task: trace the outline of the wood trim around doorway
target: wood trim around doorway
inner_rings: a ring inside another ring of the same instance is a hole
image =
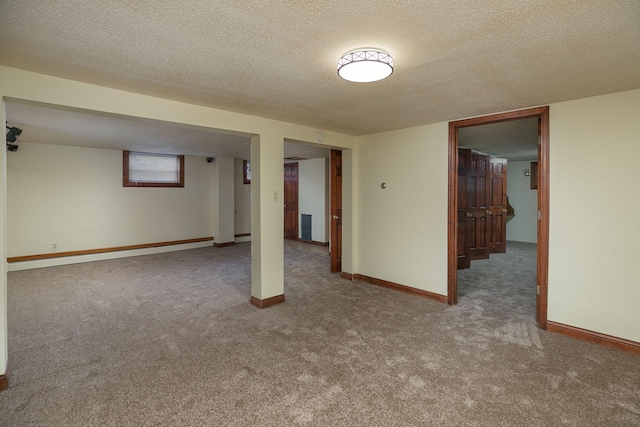
[[[330,226],[330,271],[334,273],[342,271],[342,219],[343,221],[342,207],[342,151],[332,149],[330,155]]]
[[[541,118],[540,141],[540,155],[538,160],[539,186],[538,190],[540,202],[537,241],[537,284],[540,288],[537,310],[537,315],[541,329],[547,329],[547,301],[548,267],[549,217],[549,106],[534,108],[449,122],[448,165],[448,242],[447,256],[448,286],[447,303],[451,305],[457,304],[457,223],[458,153],[458,132],[459,128],[526,118],[537,117]]]

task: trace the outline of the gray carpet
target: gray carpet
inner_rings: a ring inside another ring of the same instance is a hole
[[[541,348],[539,336],[540,331],[535,320],[536,298],[535,290],[536,284],[536,244],[508,241],[508,254],[492,254],[490,259],[472,261],[470,269],[458,271],[458,294],[460,305],[450,308],[449,313],[461,312],[477,326],[482,326],[477,332],[506,340],[511,343]]]
[[[493,255],[491,260],[474,262],[471,270],[460,273],[460,302],[455,308],[371,285],[347,281],[328,273],[329,257],[303,245],[285,245],[285,303],[261,311],[249,304],[250,244],[224,248],[211,248],[9,273],[10,390],[0,393],[0,425],[236,426],[333,425],[360,426],[454,425],[459,426],[611,426],[640,425],[640,357],[538,330],[534,320],[535,246],[510,243],[508,254]]]

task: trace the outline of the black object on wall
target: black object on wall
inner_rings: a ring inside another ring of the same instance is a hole
[[[15,142],[18,137],[22,132],[22,130],[16,127],[10,127],[6,126],[7,129],[9,129],[9,132],[7,132],[6,139],[7,142],[11,143]]]
[[[18,145],[12,144],[11,143],[15,142],[18,137],[22,132],[22,130],[16,127],[11,127],[5,126],[9,130],[6,135],[6,139],[7,143],[6,145],[8,150],[14,152],[18,150]]]

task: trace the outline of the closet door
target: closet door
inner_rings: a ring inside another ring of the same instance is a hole
[[[471,232],[470,234],[471,215],[468,210],[469,209],[468,192],[467,188],[469,181],[468,177],[471,164],[471,158],[472,154],[471,150],[460,148],[458,151],[458,184],[457,199],[458,203],[457,216],[457,270],[470,268]]]
[[[490,185],[488,226],[489,236],[489,253],[506,253],[506,233],[507,197],[506,193],[507,189],[507,160],[498,158],[492,157],[490,161]]]
[[[469,231],[471,235],[470,244],[470,250],[471,260],[489,258],[489,241],[490,231],[488,217],[489,198],[490,186],[489,172],[490,164],[490,156],[476,153],[472,153],[471,158],[471,166],[468,171],[467,178],[467,198],[469,206],[468,211],[470,214],[470,224]]]

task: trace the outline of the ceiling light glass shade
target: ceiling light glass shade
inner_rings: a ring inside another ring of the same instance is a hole
[[[354,82],[372,82],[384,79],[393,73],[393,59],[390,55],[383,51],[375,49],[361,49],[346,53],[338,62],[337,67],[337,71],[339,76],[346,80]]]

